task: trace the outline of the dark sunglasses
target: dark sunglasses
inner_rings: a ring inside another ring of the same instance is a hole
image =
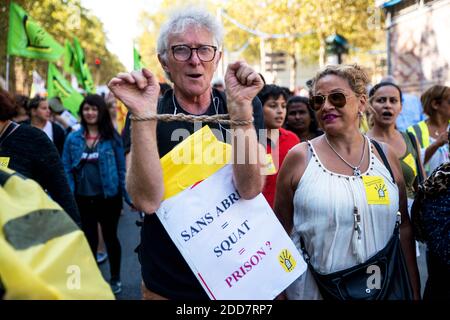
[[[315,111],[317,111],[321,109],[325,103],[326,99],[328,98],[329,103],[338,108],[341,108],[345,106],[346,102],[346,97],[343,93],[339,92],[335,92],[328,95],[327,96],[323,95],[315,95],[310,98],[310,107]]]

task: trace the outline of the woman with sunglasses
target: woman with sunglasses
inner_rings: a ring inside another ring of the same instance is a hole
[[[413,202],[417,186],[417,182],[421,183],[423,181],[416,181],[416,177],[424,178],[424,170],[420,158],[420,149],[418,139],[413,135],[405,132],[401,132],[396,129],[396,120],[402,109],[402,94],[401,90],[397,85],[387,82],[381,82],[374,86],[369,93],[369,109],[371,113],[371,121],[373,121],[372,127],[366,135],[376,140],[390,145],[400,162],[406,187],[408,202],[408,207],[409,211]]]
[[[286,230],[291,236],[298,249],[310,256],[310,265],[307,271],[294,282],[286,291],[288,299],[323,299],[312,273],[313,269],[322,274],[328,274],[347,269],[365,262],[385,247],[392,236],[397,219],[397,212],[401,211],[401,244],[406,260],[415,298],[419,299],[419,279],[410,221],[407,213],[405,189],[400,166],[395,154],[388,145],[383,145],[386,162],[393,171],[392,175],[384,164],[383,159],[371,141],[359,131],[360,116],[364,110],[367,101],[365,88],[368,82],[367,75],[356,65],[327,66],[313,78],[312,88],[311,107],[316,110],[319,123],[325,134],[312,140],[298,145],[289,152],[280,170],[278,177],[275,204],[275,211]]]

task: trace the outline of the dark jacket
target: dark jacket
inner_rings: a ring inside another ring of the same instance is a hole
[[[59,153],[60,157],[62,157],[63,149],[66,136],[65,130],[58,124],[54,122],[52,122],[53,138],[53,142],[55,145]]]

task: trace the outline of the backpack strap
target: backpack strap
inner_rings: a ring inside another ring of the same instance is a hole
[[[380,155],[381,159],[382,159],[383,163],[388,170],[391,176],[393,183],[395,183],[395,181],[393,173],[390,165],[385,154],[381,145],[376,141],[372,139],[370,139],[372,143],[375,147]]]

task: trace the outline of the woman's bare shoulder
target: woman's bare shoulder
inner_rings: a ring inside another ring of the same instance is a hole
[[[309,162],[308,156],[308,152],[309,147],[307,142],[303,142],[298,144],[289,151],[284,161],[279,174],[290,176],[291,185],[296,186],[300,180],[307,166],[308,160]]]

